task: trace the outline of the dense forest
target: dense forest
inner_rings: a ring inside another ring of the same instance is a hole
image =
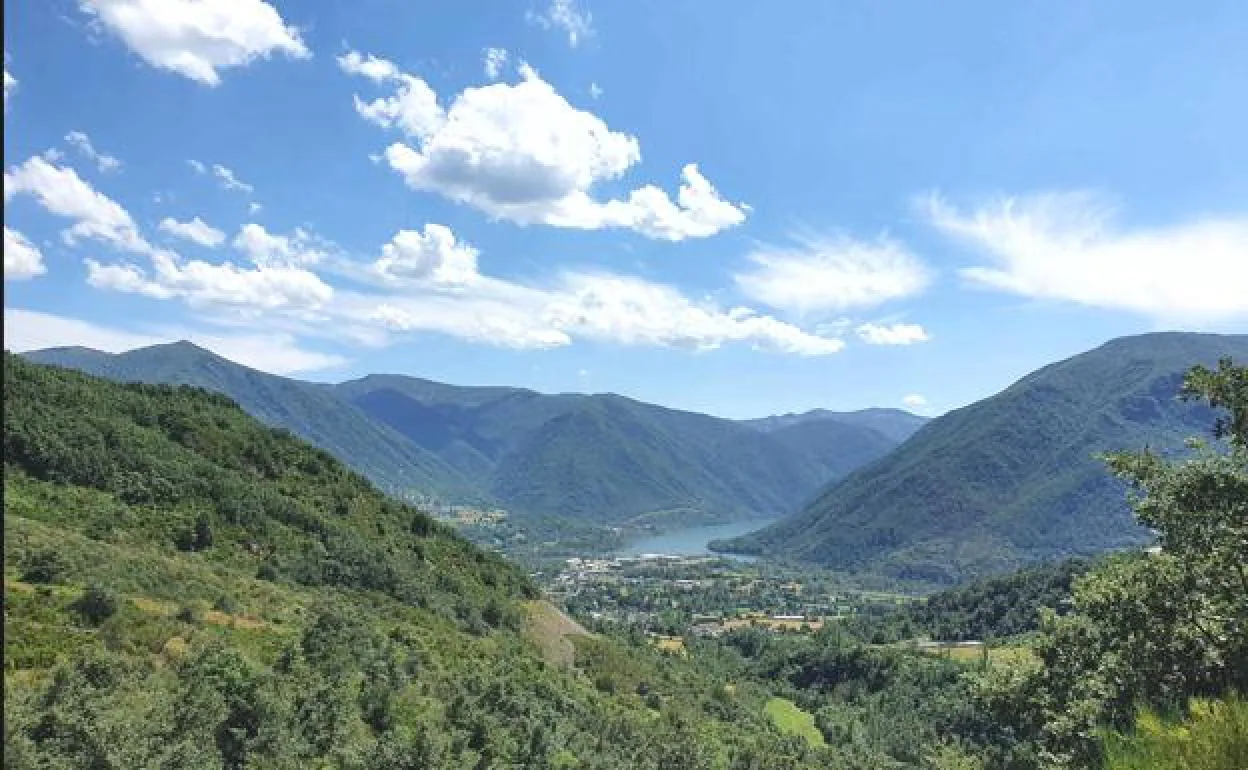
[[[1139,523],[1156,532],[1160,549],[1050,565],[968,585],[886,611],[827,623],[815,634],[775,634],[748,626],[715,638],[685,637],[683,654],[664,653],[636,630],[590,635],[542,601],[530,577],[408,506],[387,498],[324,452],[260,424],[222,396],[186,386],[121,385],[5,355],[5,767],[891,768],[1024,770],[1046,768],[1243,768],[1248,756],[1248,658],[1248,370],[1225,360],[1215,369],[1196,367],[1184,378],[1183,395],[1216,409],[1213,441],[1193,443],[1187,455],[1150,451],[1107,455],[1108,469],[1128,484]],[[922,648],[915,638],[987,640],[967,655]]]

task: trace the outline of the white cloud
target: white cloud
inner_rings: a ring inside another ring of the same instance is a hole
[[[246,65],[257,59],[281,53],[296,59],[309,57],[310,53],[294,27],[286,25],[274,7],[261,0],[80,0],[80,8],[123,40],[129,49],[153,66],[174,72],[209,86],[220,84],[219,70]]]
[[[263,206],[258,202],[253,201],[248,203],[248,211],[250,214],[254,214],[258,213],[262,210]]]
[[[921,205],[934,227],[972,247],[986,258],[988,263],[966,268],[960,274],[973,283],[1028,297],[1067,301],[1089,306],[1140,313],[1166,323],[1220,323],[1248,317],[1248,216],[1207,217],[1167,226],[1124,228],[1116,224],[1116,208],[1111,201],[1097,194],[1062,192],[1001,199],[964,214],[934,194]]]
[[[149,252],[151,247],[142,237],[129,213],[113,200],[95,190],[70,168],[55,166],[40,156],[35,156],[4,174],[4,198],[6,202],[15,195],[26,193],[32,196],[49,212],[76,221],[62,236],[72,245],[78,238],[91,238],[108,242],[122,249],[143,253]]]
[[[6,112],[8,100],[11,94],[16,91],[18,83],[17,78],[13,77],[5,65],[3,73],[3,105]],[[7,64],[7,56],[6,58],[6,66]]]
[[[544,13],[539,13],[531,10],[525,15],[528,20],[546,29],[557,29],[567,34],[569,46],[575,47],[585,38],[593,34],[592,17],[588,11],[578,9],[576,0],[552,0]]]
[[[602,88],[595,82],[591,82],[589,89],[590,97],[596,100],[601,97],[604,92]]]
[[[44,274],[46,270],[40,250],[22,234],[5,226],[3,233],[3,280],[25,280]]]
[[[204,163],[194,159],[188,159],[187,162],[190,167],[198,174],[203,174],[208,171]]]
[[[274,374],[285,375],[319,370],[346,364],[344,357],[301,348],[293,336],[285,333],[224,335],[183,329],[162,329],[149,333],[136,333],[77,319],[18,308],[4,308],[4,334],[6,347],[18,353],[54,347],[79,346],[111,353],[118,353],[143,347],[185,339],[237,363]]]
[[[495,47],[485,48],[483,59],[483,67],[486,75],[492,80],[497,79],[500,75],[510,55],[506,49]]]
[[[436,92],[422,79],[403,73],[390,61],[371,55],[365,57],[354,50],[338,58],[339,67],[346,73],[365,77],[376,83],[389,83],[395,86],[395,95],[364,102],[357,94],[354,98],[355,109],[362,117],[384,128],[397,127],[407,135],[423,139],[435,133],[445,121],[446,115],[439,104]]]
[[[928,341],[930,337],[921,325],[915,324],[896,323],[889,325],[880,325],[872,323],[863,323],[855,329],[860,339],[869,344],[880,345],[908,345]]]
[[[733,275],[737,286],[747,296],[775,308],[800,314],[871,307],[890,301],[915,295],[923,291],[930,282],[930,274],[925,265],[899,242],[883,237],[873,242],[858,241],[844,236],[804,239],[799,248],[762,247],[746,257],[755,266],[751,270]]]
[[[118,170],[122,167],[122,162],[114,156],[98,152],[87,135],[80,131],[71,131],[64,137],[65,141],[75,148],[80,153],[97,164],[98,169],[102,172],[108,172]]]
[[[577,229],[629,228],[649,237],[675,241],[695,237],[706,237],[743,222],[749,206],[724,200],[693,163],[682,169],[682,182],[675,202],[662,190],[650,184],[633,191],[624,199],[600,201],[590,196],[593,185],[618,178],[641,159],[638,139],[610,129],[597,115],[574,108],[529,66],[520,66],[520,82],[464,89],[445,110],[434,91],[420,78],[400,72],[392,63],[353,52],[338,59],[343,70],[396,86],[395,94],[366,103],[356,96],[356,109],[365,119],[387,128],[398,128],[416,142],[416,147],[397,141],[386,149],[384,158],[414,189],[431,192],[476,207],[496,219]]]
[[[215,248],[225,241],[225,233],[211,226],[197,216],[187,222],[180,222],[170,217],[163,218],[159,224],[160,229],[172,235],[189,240],[207,248]]]
[[[237,190],[249,193],[254,192],[254,188],[250,185],[238,179],[234,172],[230,169],[219,164],[213,164],[212,171],[213,176],[217,178],[222,188],[226,190]]]
[[[228,262],[214,264],[198,260],[182,260],[170,252],[154,252],[151,272],[132,264],[104,265],[92,259],[85,260],[88,270],[88,283],[97,288],[139,294],[157,299],[182,299],[193,307],[232,310],[253,318],[266,311],[286,311],[297,312],[315,310],[329,302],[333,295],[333,289],[314,273],[300,268],[287,266],[247,268]]]
[[[250,223],[242,226],[233,241],[234,247],[245,255],[255,264],[261,267],[303,267],[317,264],[326,257],[326,253],[322,248],[319,240],[301,228],[296,228],[290,236],[271,234],[261,225]]]
[[[647,282],[639,278],[603,273],[572,273],[564,276],[560,289],[543,310],[543,318],[557,329],[588,338],[630,344],[649,344],[697,350],[714,349],[731,342],[752,344],[756,348],[803,355],[823,355],[837,352],[845,346],[841,340],[814,336],[794,326],[740,307],[724,311],[709,303],[695,303],[670,286]]]
[[[672,287],[632,277],[608,273],[565,272],[550,287],[529,286],[480,275],[458,286],[429,281],[406,283],[401,294],[343,294],[334,309],[352,321],[378,325],[392,331],[438,332],[474,342],[514,348],[548,348],[568,345],[579,339],[631,345],[652,345],[705,351],[733,343],[748,344],[760,349],[804,355],[822,355],[838,352],[845,344],[839,339],[822,337],[742,307],[725,310],[708,301],[695,302]],[[428,233],[428,227],[421,244],[430,251]]]
[[[457,240],[450,228],[437,224],[426,224],[424,231],[401,230],[383,247],[382,255],[373,265],[373,270],[384,280],[391,282],[414,281],[426,281],[445,284],[459,284],[466,283],[478,277],[477,266],[478,251],[470,245]]]
[[[920,409],[927,406],[928,402],[927,398],[920,394],[915,393],[913,394],[908,394],[902,398],[902,403],[907,407],[913,409]]]

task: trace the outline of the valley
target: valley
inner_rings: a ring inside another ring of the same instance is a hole
[[[1221,536],[1174,529],[1165,507],[1134,512],[1160,532],[1161,547],[1072,548],[1023,568],[948,579],[921,569],[877,569],[767,550],[719,553],[799,522],[805,512],[778,519],[715,515],[710,505],[605,521],[515,512],[492,503],[385,495],[328,453],[257,421],[227,397],[198,387],[119,383],[5,354],[6,755],[185,766],[235,766],[293,755],[339,765],[392,766],[395,756],[422,757],[423,767],[490,766],[496,760],[532,767],[995,768],[1100,767],[1102,750],[1144,751],[1130,731],[1136,708],[1083,691],[1079,682],[1128,682],[1148,708],[1163,708],[1175,687],[1194,705],[1192,726],[1223,740],[1227,731],[1201,719],[1238,719],[1244,712],[1230,683],[1245,675],[1238,622],[1246,613],[1226,570],[1245,556]],[[1180,452],[1157,459],[1191,475],[1213,510],[1240,517],[1248,495],[1242,476],[1242,374],[1225,359],[1216,372],[1196,366],[1180,376],[1213,407],[1184,414],[1232,437],[1231,451],[1192,461]],[[1169,570],[1203,570],[1198,598],[1187,589],[1165,601],[1201,601],[1200,623],[1224,624],[1215,646],[1179,616],[1120,612],[1122,592],[1154,607],[1157,591],[1178,590]],[[926,423],[896,450],[826,485],[814,505],[889,470],[893,461],[963,417],[955,414]],[[1178,430],[1153,406],[1128,396],[1129,420],[1155,425],[1159,443]],[[1166,647],[1132,648],[1137,623],[1170,624]],[[786,420],[733,431],[738,438],[794,429]],[[1122,474],[1153,472],[1125,454],[1108,462]],[[1163,691],[1151,691],[1155,666],[1172,667]],[[1175,383],[1167,363],[1144,383]],[[1083,709],[1084,723],[1053,721],[1070,708]],[[1224,473],[1221,486],[1207,487],[1201,473]],[[603,729],[633,737],[604,743]],[[1132,675],[1111,666],[1129,657]],[[1083,515],[1101,516],[1093,499]],[[1095,648],[1083,629],[1097,627]]]

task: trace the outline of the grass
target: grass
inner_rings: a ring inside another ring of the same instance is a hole
[[[1224,700],[1198,701],[1193,704],[1190,720],[1179,723],[1169,722],[1148,711],[1139,716],[1134,733],[1127,735],[1112,733],[1106,735],[1106,769],[1111,770],[1240,770],[1248,767],[1248,702],[1236,696]]]
[[[790,700],[784,698],[774,697],[768,700],[763,711],[777,726],[782,732],[802,736],[812,747],[822,748],[826,745],[823,734],[816,728],[813,715],[803,710]]]

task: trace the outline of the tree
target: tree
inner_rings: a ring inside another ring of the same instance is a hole
[[[1188,372],[1180,395],[1187,400],[1200,399],[1229,414],[1215,418],[1213,433],[1223,444],[1189,440],[1192,456],[1169,460],[1150,450],[1108,455],[1110,470],[1130,484],[1136,519],[1157,533],[1161,552],[1117,557],[1075,583],[1075,613],[1065,618],[1048,617],[1044,623],[1047,636],[1038,651],[1045,666],[1026,684],[1034,692],[1019,709],[1032,723],[1014,719],[1021,732],[1043,745],[1048,755],[1081,766],[1095,766],[1101,759],[1100,725],[1130,728],[1140,706],[1184,712],[1193,696],[1219,696],[1248,687],[1248,368],[1222,360],[1215,371],[1198,365]]]

